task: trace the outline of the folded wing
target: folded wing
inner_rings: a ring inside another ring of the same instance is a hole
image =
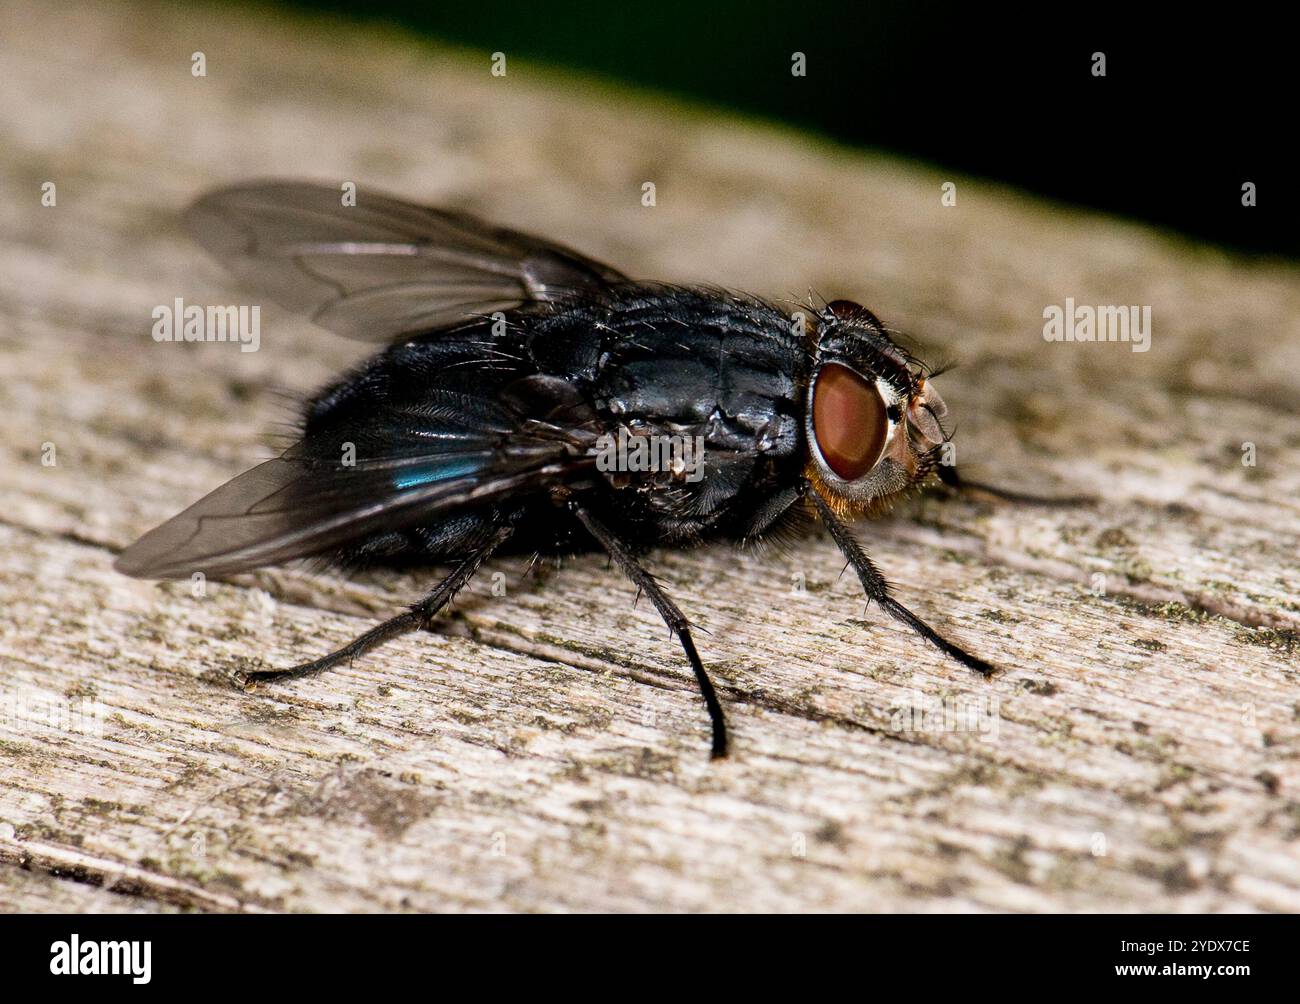
[[[197,200],[185,213],[186,226],[196,241],[254,290],[344,336],[369,341],[385,341],[456,324],[468,317],[586,291],[626,279],[619,272],[554,243],[516,231],[494,226],[467,214],[428,208],[360,189],[354,206],[343,205],[341,189],[303,182],[261,181],[215,191]]]
[[[137,541],[120,555],[114,565],[120,572],[140,578],[185,578],[199,571],[210,578],[325,553],[376,533],[426,522],[450,511],[502,503],[562,482],[591,463],[590,458],[575,456],[558,443],[513,436],[509,444],[464,438],[459,442],[442,441],[436,450],[406,450],[345,465],[341,460],[324,460],[309,440],[231,480]]]

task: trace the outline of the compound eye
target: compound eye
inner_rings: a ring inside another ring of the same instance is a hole
[[[840,299],[827,304],[827,311],[841,322],[852,323],[864,326],[879,328],[883,327],[877,317],[867,308],[853,301]]]
[[[856,302],[844,299],[838,299],[827,304],[828,311],[840,320],[848,320],[863,312],[865,308]]]
[[[886,407],[876,387],[848,368],[837,364],[829,364],[822,367],[818,375],[813,395],[813,431],[817,446],[828,467],[843,481],[855,481],[870,472],[880,458],[887,440],[889,425]]]

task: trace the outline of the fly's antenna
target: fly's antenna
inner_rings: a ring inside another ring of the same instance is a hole
[[[949,357],[944,357],[938,364],[933,367],[923,367],[927,379],[935,379],[945,373],[957,368],[960,364],[955,358]]]
[[[930,415],[935,422],[944,438],[939,445],[939,448],[951,442],[956,431],[955,426],[951,433],[945,429],[941,420],[929,403],[926,402],[921,405]]]

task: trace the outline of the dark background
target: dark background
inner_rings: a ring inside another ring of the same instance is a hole
[[[665,0],[652,4],[546,2],[542,0],[379,1],[359,7],[336,0],[297,0],[297,6],[396,23],[433,37],[590,73],[787,122],[848,143],[892,151],[951,169],[996,179],[1055,198],[1132,217],[1241,250],[1296,255],[1300,250],[1281,167],[1281,138],[1295,132],[1297,86],[1282,70],[1294,64],[1294,35],[1252,5],[1168,8],[1084,5],[999,10],[977,3],[721,0],[711,3]],[[789,71],[794,50],[807,54],[807,77],[794,78]],[[1257,207],[1241,206],[1241,185],[1248,180],[1257,185]],[[1106,53],[1106,77],[1091,75],[1093,51]]]

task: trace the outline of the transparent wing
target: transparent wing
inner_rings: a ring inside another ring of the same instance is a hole
[[[262,181],[226,188],[203,196],[185,212],[186,226],[197,242],[255,291],[339,334],[367,341],[389,341],[405,334],[427,331],[459,323],[468,315],[511,309],[529,301],[547,301],[565,293],[592,290],[626,279],[621,273],[556,244],[512,230],[493,226],[467,214],[427,208],[359,189],[355,206],[342,205],[342,190],[325,185],[285,181]]]
[[[574,456],[558,444],[512,437],[509,447],[463,437],[461,443],[442,443],[433,453],[413,451],[348,465],[317,458],[308,440],[229,481],[127,548],[114,563],[119,571],[138,578],[185,578],[198,571],[212,577],[321,554],[377,532],[403,528],[458,508],[485,505],[544,489],[591,465],[590,458]]]

